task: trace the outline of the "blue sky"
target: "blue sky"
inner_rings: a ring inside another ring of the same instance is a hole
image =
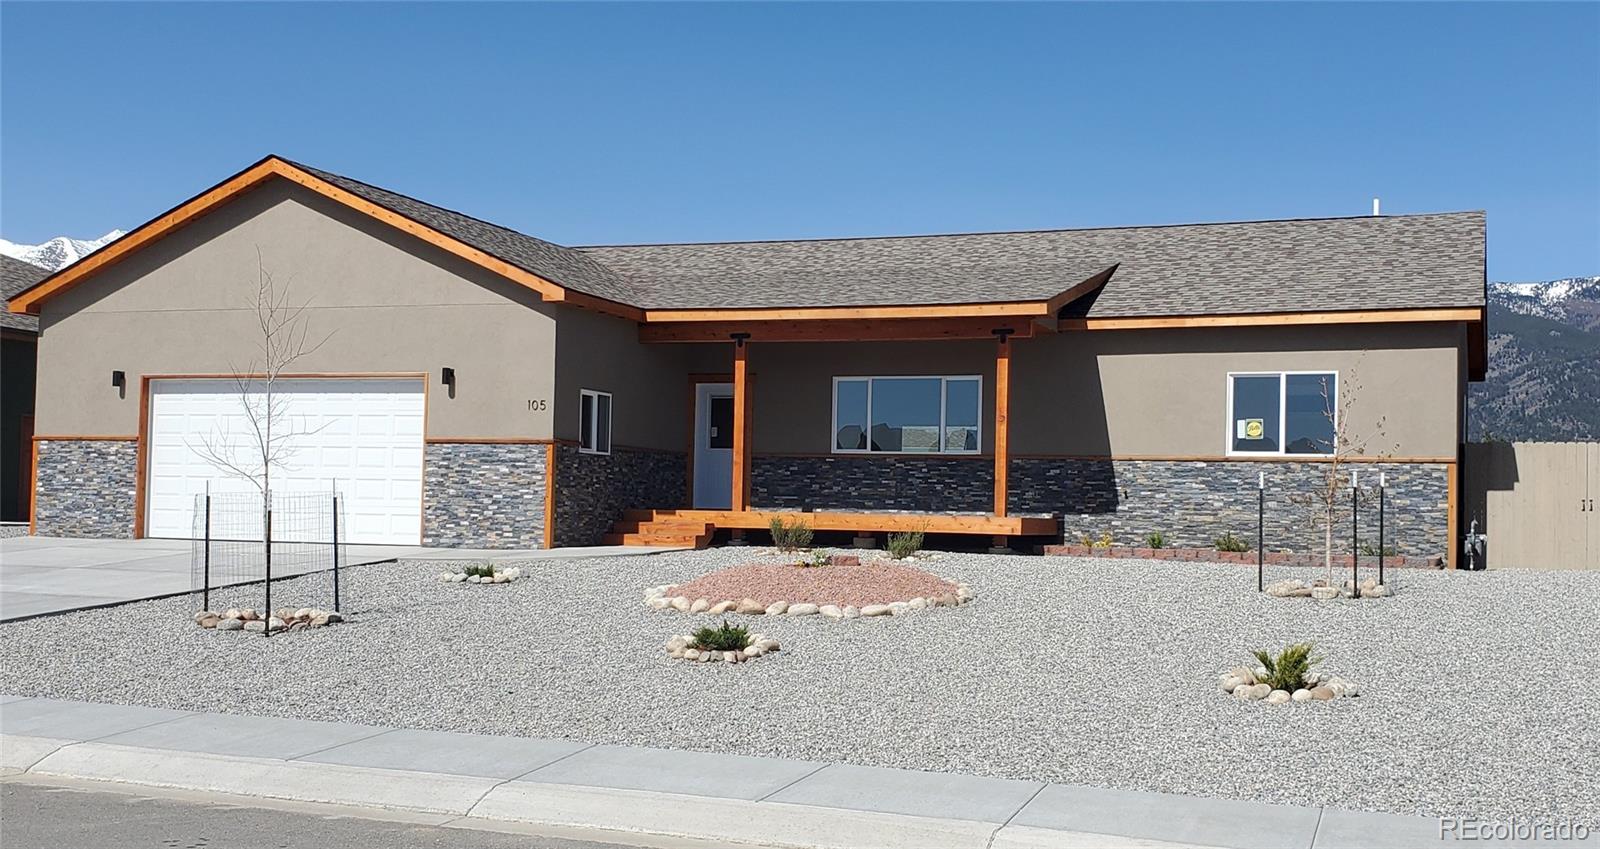
[[[91,4],[0,4],[0,236],[23,243],[134,226],[272,151],[566,244],[780,238],[1068,227],[1364,214],[1377,194],[1389,213],[1487,208],[1491,279],[1534,279],[1600,273],[1600,3],[993,5]]]

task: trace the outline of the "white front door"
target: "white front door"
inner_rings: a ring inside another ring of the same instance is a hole
[[[727,509],[731,507],[734,405],[732,383],[701,383],[696,386],[694,478],[694,508]]]
[[[279,433],[291,434],[283,444],[283,467],[272,470],[273,490],[279,494],[340,492],[344,498],[345,542],[418,544],[420,540],[424,432],[424,386],[421,378],[295,378],[278,382]],[[253,456],[258,453],[242,398],[233,380],[163,379],[150,382],[146,530],[149,537],[187,538],[195,536],[194,507],[196,493],[253,493],[251,481],[222,471],[206,453],[238,458],[238,465],[254,469]],[[261,410],[261,398],[249,398]]]

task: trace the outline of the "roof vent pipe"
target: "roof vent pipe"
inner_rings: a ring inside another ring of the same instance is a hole
[[[1381,215],[1380,208],[1380,200],[1377,196],[1372,199],[1372,216],[1376,217]]]

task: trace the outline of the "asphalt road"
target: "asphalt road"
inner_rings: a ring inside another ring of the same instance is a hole
[[[235,799],[218,800],[198,793],[105,791],[88,785],[41,785],[7,781],[0,785],[0,844],[7,849],[295,849],[302,847],[325,849],[633,849],[641,845],[659,847],[689,847],[703,844],[641,838],[642,843],[618,844],[529,833],[511,833],[368,818],[283,802],[283,807],[241,807]]]

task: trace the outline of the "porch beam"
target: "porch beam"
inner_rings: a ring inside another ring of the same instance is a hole
[[[750,452],[749,423],[750,401],[747,369],[748,333],[734,333],[733,392],[734,421],[733,428],[731,506],[733,511],[743,512],[749,509],[749,472]]]
[[[1007,516],[1009,437],[1009,419],[1010,333],[997,329],[998,345],[996,353],[994,460],[994,499],[993,514],[997,517]]]
[[[787,320],[724,322],[711,321],[667,324],[644,324],[639,327],[639,341],[646,343],[667,343],[724,342],[735,331],[748,333],[751,341],[791,342],[860,341],[892,340],[897,341],[987,339],[996,325],[995,319],[934,318],[929,319]],[[1040,322],[1054,323],[1054,318],[1013,317],[999,320],[1019,338],[1027,338],[1042,330],[1051,330],[1054,326],[1041,326]]]

